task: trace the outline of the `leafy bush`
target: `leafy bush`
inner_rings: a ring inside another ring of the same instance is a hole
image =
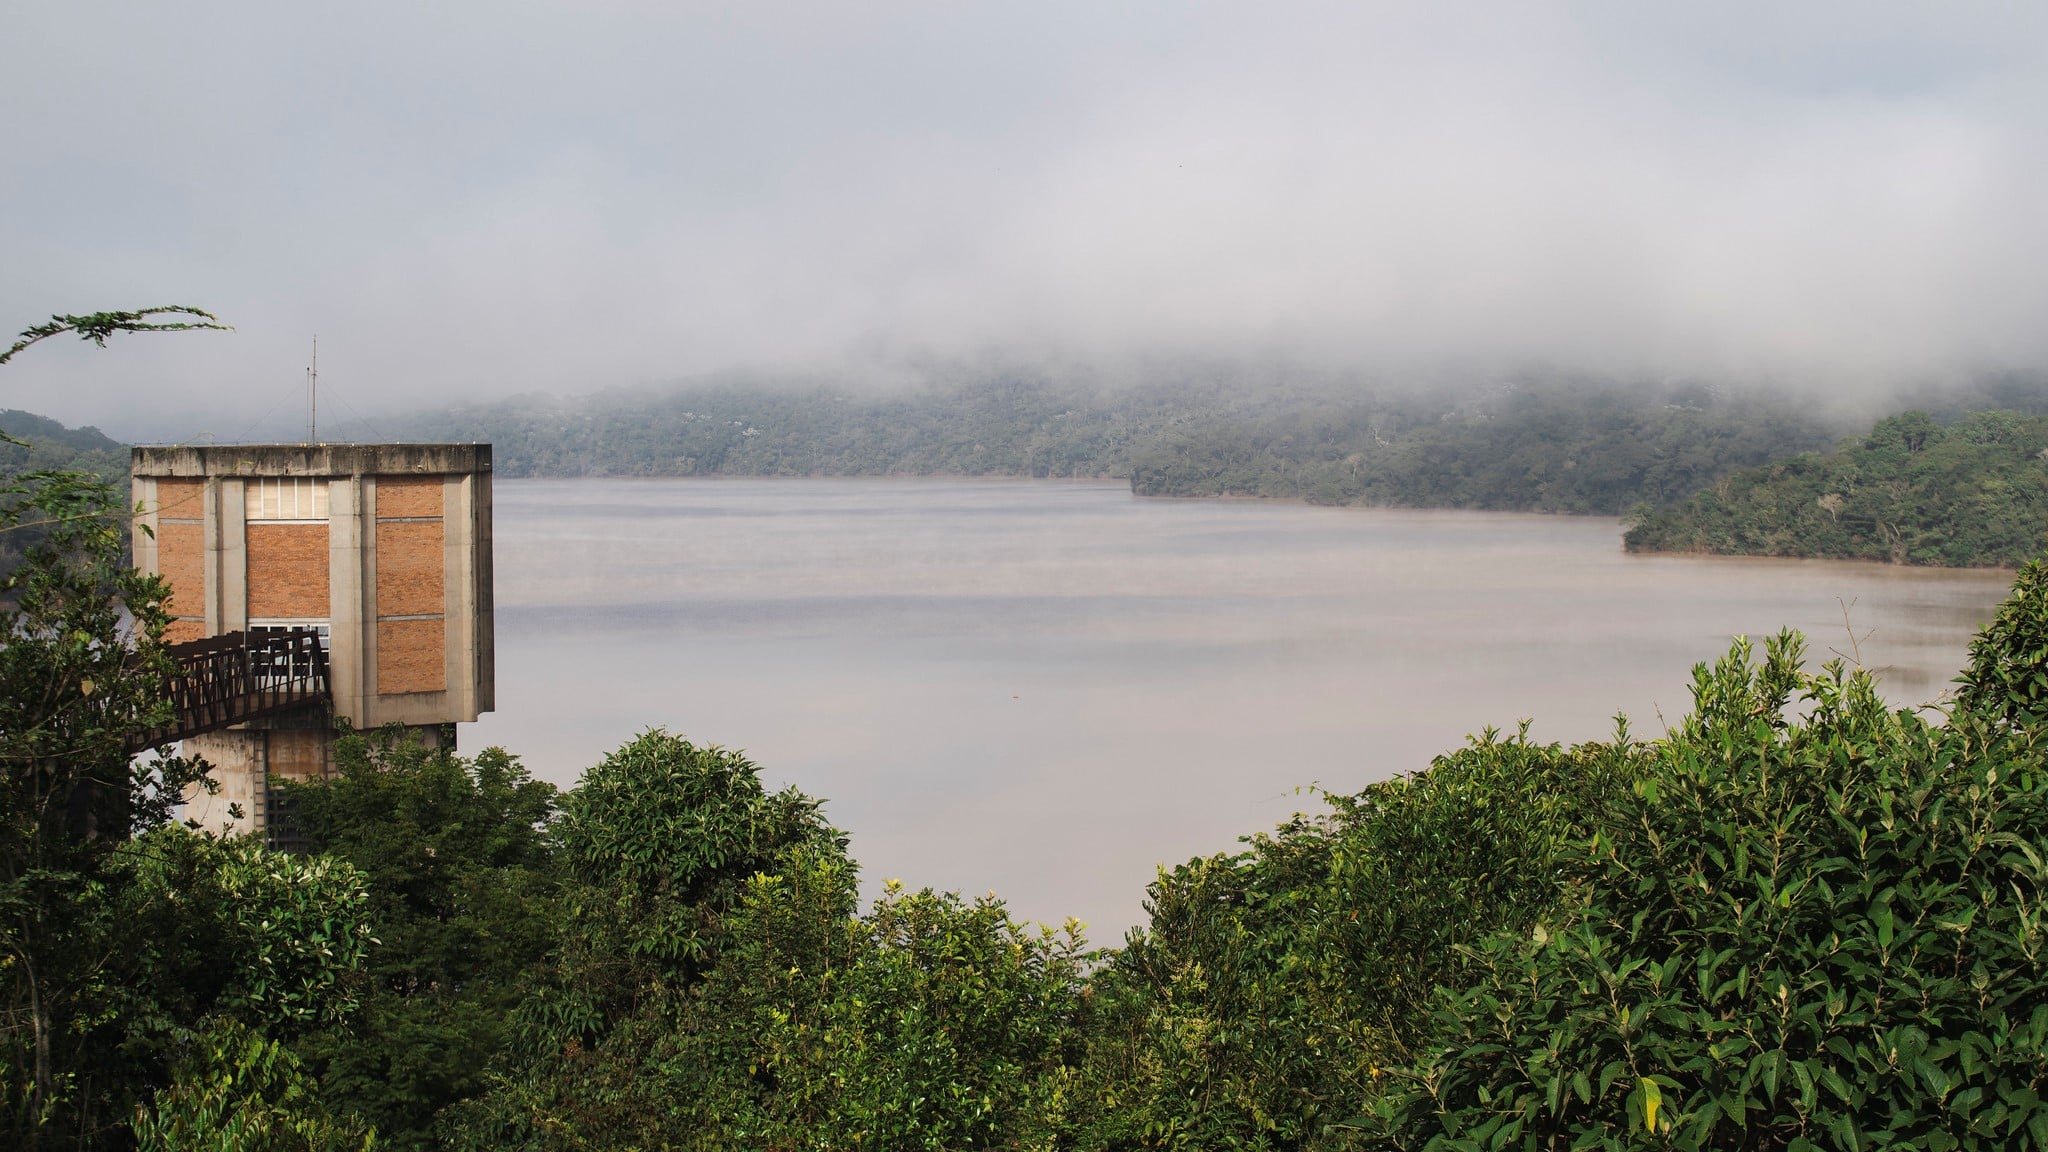
[[[558,827],[567,874],[564,941],[519,1011],[524,1030],[488,1097],[450,1111],[442,1130],[462,1146],[552,1148],[631,1144],[691,1148],[943,1148],[1046,1145],[1060,1131],[1080,1044],[1081,984],[1086,958],[1078,932],[1038,933],[1013,922],[999,903],[894,888],[866,916],[856,915],[855,874],[839,834],[819,820],[816,802],[792,791],[769,794],[745,758],[654,731],[607,758],[564,803]]]
[[[1992,726],[1981,713],[1960,709],[1949,726],[1883,707],[1867,675],[1832,664],[1818,677],[1798,671],[1799,640],[1788,633],[1773,640],[1759,665],[1745,644],[1695,678],[1697,709],[1591,838],[1560,855],[1579,900],[1529,931],[1492,934],[1475,950],[1476,980],[1444,992],[1436,1050],[1399,1074],[1360,1132],[1361,1142],[1395,1148],[2048,1147],[2048,976],[2041,961],[2048,942],[2048,780],[2036,731]],[[1795,691],[1809,711],[1804,722],[1789,722],[1783,708]]]
[[[1977,635],[1970,646],[1968,667],[1960,679],[1956,702],[1959,709],[1999,724],[2038,727],[2048,720],[2048,558],[2036,558],[2018,571],[2010,594],[1993,619]]]
[[[121,859],[133,875],[118,917],[146,930],[133,933],[127,962],[137,973],[133,988],[164,1008],[179,1004],[182,1019],[224,1015],[275,1036],[286,1037],[343,1022],[355,1009],[359,992],[358,971],[376,945],[366,913],[370,898],[362,874],[344,859],[274,852],[252,837],[218,838],[167,825],[134,840]]]
[[[225,1020],[192,1038],[173,1085],[138,1112],[133,1127],[137,1152],[367,1152],[376,1146],[373,1135],[353,1119],[330,1116],[319,1101],[315,1083],[285,1046]]]
[[[1080,1048],[1081,981],[1086,957],[1077,924],[1057,933],[1016,924],[996,901],[903,890],[893,883],[867,916],[853,915],[852,870],[841,861],[803,861],[782,876],[757,876],[731,925],[732,943],[696,998],[681,1015],[668,1057],[675,1106],[671,1130],[692,1133],[685,1146],[708,1149],[738,1146],[806,1148],[945,1149],[980,1147],[1055,1147],[1067,1124]]]
[[[1525,729],[1505,738],[1493,730],[1420,772],[1374,785],[1354,796],[1328,795],[1328,815],[1296,818],[1237,855],[1204,858],[1163,873],[1150,890],[1150,920],[1092,983],[1101,1001],[1089,1084],[1102,1097],[1096,1138],[1113,1147],[1288,1148],[1312,1141],[1379,1091],[1380,1069],[1409,1059],[1426,1037],[1434,988],[1463,983],[1472,965],[1465,948],[1496,928],[1521,928],[1550,911],[1566,895],[1553,861],[1560,844],[1585,834],[1607,800],[1639,771],[1640,752],[1623,730],[1614,743],[1568,747],[1531,743]]]

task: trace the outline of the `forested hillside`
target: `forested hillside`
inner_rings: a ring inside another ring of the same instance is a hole
[[[1645,388],[1554,381],[1502,387],[1471,396],[1375,403],[1318,398],[1310,402],[1246,403],[1227,410],[1188,413],[1131,454],[1132,490],[1145,495],[1241,495],[1303,498],[1318,503],[1616,514],[1643,502],[1657,507],[1683,498],[1726,472],[1818,446],[1831,438],[1831,424],[1811,411],[1752,394],[1721,394],[1702,388]]]
[[[2048,417],[1999,410],[1963,414],[1947,425],[1915,410],[1880,421],[1864,436],[1825,454],[1808,453],[1722,478],[1681,504],[1648,514],[1625,535],[1629,550],[1874,559],[1896,563],[1953,566],[2017,566],[2048,544]]]
[[[48,418],[13,409],[0,409],[0,432],[8,439],[0,440],[0,488],[15,486],[16,477],[40,469],[71,469],[94,475],[114,485],[124,498],[129,489],[129,448],[91,427],[73,429]],[[0,576],[16,567],[26,549],[48,535],[40,526],[24,525],[0,535]]]
[[[732,385],[658,394],[605,394],[577,401],[505,403],[423,416],[411,423],[426,435],[492,441],[501,473],[509,475],[984,475],[1127,478],[1139,495],[1279,497],[1317,502],[1616,514],[1641,503],[1660,506],[1680,499],[1729,471],[1823,446],[1845,429],[1801,406],[1753,393],[1534,378],[1483,389],[1399,392],[1331,385],[1249,386],[1207,381],[1108,390],[1020,378],[874,398],[826,389],[794,391]]]

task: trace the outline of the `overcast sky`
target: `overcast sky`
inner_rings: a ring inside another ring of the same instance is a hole
[[[238,332],[39,348],[0,373],[0,403],[151,438],[235,437],[299,409],[308,340],[316,333],[335,419],[445,400],[662,382],[736,367],[874,379],[992,356],[1118,370],[1182,358],[1319,363],[1386,380],[1493,373],[1535,363],[1625,375],[1693,375],[1850,389],[2048,363],[2048,6],[2037,4],[1563,4],[833,3],[55,4],[12,0],[1,37],[0,316],[15,331],[49,313],[179,301],[217,310]]]

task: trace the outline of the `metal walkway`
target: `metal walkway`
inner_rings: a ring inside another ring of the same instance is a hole
[[[171,725],[138,736],[130,749],[139,752],[237,724],[328,701],[330,689],[326,653],[316,629],[262,628],[168,646],[167,652],[180,668],[168,689],[176,713]]]

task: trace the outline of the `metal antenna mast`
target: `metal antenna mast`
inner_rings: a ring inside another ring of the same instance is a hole
[[[317,444],[317,334],[313,338],[311,362],[307,371],[308,393],[308,444]]]

